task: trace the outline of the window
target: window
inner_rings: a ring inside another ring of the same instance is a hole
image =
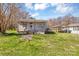
[[[78,29],[79,31],[79,26]]]
[[[40,24],[41,28],[45,27],[44,26],[44,24]]]
[[[23,24],[23,27],[27,27],[27,24]]]
[[[74,26],[73,29],[74,30],[76,30]]]
[[[73,30],[79,30],[79,27],[73,27]]]

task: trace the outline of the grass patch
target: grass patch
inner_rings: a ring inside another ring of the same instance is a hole
[[[75,34],[63,33],[57,33],[55,34],[43,34],[33,35],[33,37],[32,41],[26,41],[21,39],[21,35],[13,35],[9,36],[11,35],[5,36],[0,36],[0,55],[5,56],[3,55],[8,56],[8,55],[11,56],[79,56],[79,35]]]

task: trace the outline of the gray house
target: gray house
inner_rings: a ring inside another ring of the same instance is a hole
[[[71,31],[71,33],[79,34],[79,23],[74,23],[76,24],[72,24],[68,25],[68,28],[67,29]]]
[[[75,24],[70,24],[66,26],[57,25],[52,27],[53,29],[53,31],[60,32],[58,31],[63,31],[69,33],[79,34],[79,23],[73,23]]]
[[[25,33],[29,31],[33,33],[44,33],[46,29],[47,27],[48,29],[47,21],[43,20],[21,20],[18,22],[18,26],[17,31],[20,33]]]
[[[75,23],[73,24],[69,24],[69,25],[62,28],[64,30],[70,31],[70,33],[79,34],[79,23]]]

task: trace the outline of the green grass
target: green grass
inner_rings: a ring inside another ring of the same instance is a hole
[[[33,34],[33,38],[32,41],[22,40],[21,36],[19,35],[10,35],[12,36],[9,35],[5,36],[1,35],[0,38],[0,55],[5,56],[9,56],[7,55],[12,56],[79,56],[79,35],[75,34],[61,33],[58,33],[54,34],[48,34],[40,35],[42,34],[34,35]]]

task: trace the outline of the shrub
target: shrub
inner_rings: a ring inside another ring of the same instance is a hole
[[[45,34],[55,34],[55,32],[50,30],[48,27],[45,31]]]

